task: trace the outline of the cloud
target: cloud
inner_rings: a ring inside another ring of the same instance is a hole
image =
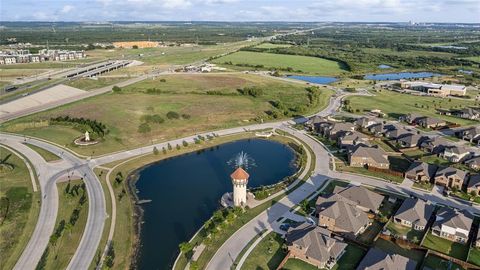
[[[63,6],[63,7],[60,12],[64,14],[68,13],[74,9],[75,7],[71,5],[67,5]]]
[[[186,0],[164,0],[162,1],[162,5],[165,9],[166,8],[174,9],[179,8],[183,9],[188,7],[192,5],[192,4],[190,1]]]

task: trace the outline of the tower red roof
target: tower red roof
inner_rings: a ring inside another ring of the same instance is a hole
[[[249,178],[249,174],[243,169],[240,167],[239,167],[230,175],[232,179],[247,179]]]

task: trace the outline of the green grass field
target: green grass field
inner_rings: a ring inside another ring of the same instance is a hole
[[[373,96],[354,96],[346,98],[350,102],[349,106],[353,111],[363,113],[375,109],[379,109],[391,118],[398,119],[399,116],[409,113],[417,113],[423,115],[444,119],[448,121],[464,125],[473,124],[478,123],[474,121],[436,114],[435,108],[456,108],[470,106],[474,106],[475,102],[468,100],[417,96],[406,94],[397,93],[392,91],[383,90],[380,92],[375,92]]]
[[[86,222],[88,214],[88,197],[82,206],[79,201],[83,193],[86,196],[86,191],[79,189],[78,194],[76,192],[72,192],[72,194],[66,193],[68,182],[57,183],[59,198],[59,206],[55,229],[53,236],[58,231],[61,226],[62,220],[65,224],[55,243],[51,239],[48,249],[48,255],[45,264],[45,269],[65,269],[73,256],[80,242]],[[72,224],[70,221],[72,220],[73,212],[76,208],[80,209],[77,221]],[[84,182],[80,180],[71,180],[69,186],[80,185]]]
[[[107,77],[101,77],[97,79],[85,78],[83,78],[67,82],[65,84],[70,86],[84,90],[90,90],[112,85],[117,83],[120,82],[127,80],[129,78],[115,77],[111,77],[113,78]]]
[[[255,123],[254,119],[259,117],[269,120],[265,111],[274,109],[270,102],[277,99],[288,107],[309,104],[308,94],[303,85],[281,81],[253,75],[222,75],[208,74],[206,75],[175,75],[159,77],[155,80],[147,80],[127,87],[119,94],[111,93],[83,100],[51,110],[9,122],[4,125],[4,129],[14,132],[42,138],[67,146],[80,153],[87,155],[95,155],[185,136],[199,132],[226,128]],[[73,140],[81,135],[84,131],[71,127],[54,125],[50,126],[30,128],[28,123],[44,120],[61,115],[94,119],[105,124],[110,131],[103,141],[96,145],[87,147],[78,147],[72,145]],[[149,124],[151,131],[144,134],[138,132],[139,126],[143,121],[141,116],[159,114],[165,121],[160,124]],[[320,96],[317,106],[309,106],[307,114],[312,113],[326,106],[333,91],[321,88]],[[253,86],[263,89],[263,94],[255,98],[247,95],[240,95],[236,89]],[[187,114],[190,118],[168,119],[165,114],[170,111],[174,111],[180,114]]]
[[[451,269],[459,270],[463,270],[464,268],[457,264],[446,260],[444,260],[438,257],[433,255],[430,255],[426,257],[424,262],[424,266],[435,270],[453,270]]]
[[[474,56],[472,57],[468,57],[464,59],[466,59],[476,62],[480,63],[480,56]]]
[[[361,247],[351,243],[346,247],[345,255],[344,253],[340,259],[339,259],[337,263],[332,269],[333,270],[348,270],[355,269],[358,264],[359,264],[364,256],[367,252],[367,251],[362,248]]]
[[[44,158],[47,162],[60,160],[60,157],[53,153],[40,147],[28,143],[24,144],[26,145],[39,154]]]
[[[472,263],[476,265],[480,266],[480,249],[478,248],[471,248],[468,259],[468,262]]]
[[[419,263],[421,262],[425,255],[425,252],[413,249],[409,249],[403,248],[399,246],[392,242],[382,239],[378,239],[375,243],[375,247],[387,253],[392,254],[398,254],[405,257],[409,258]]]
[[[269,53],[264,53],[244,51],[240,51],[217,59],[211,62],[218,64],[225,64],[226,62],[230,62],[234,65],[238,64],[257,65],[262,65],[265,67],[259,69],[282,68],[280,69],[292,68],[296,72],[326,75],[338,75],[342,73],[341,65],[337,62],[325,59],[313,57],[292,55],[285,55]]]
[[[0,263],[0,269],[12,269],[28,242],[35,227],[40,206],[39,199],[39,192],[33,193],[30,175],[25,164],[20,158],[13,154],[9,150],[0,147],[0,159],[4,159],[8,155],[12,155],[6,162],[13,166],[13,170],[10,168],[0,167]]]
[[[282,269],[285,270],[314,270],[318,269],[318,268],[308,263],[298,259],[289,258],[285,264]]]
[[[428,233],[424,240],[423,245],[428,248],[451,256],[465,261],[467,258],[469,249],[468,245],[464,245],[447,240],[436,236],[430,233]]]
[[[252,251],[247,258],[241,268],[246,270],[253,269],[276,269],[287,253],[281,249],[284,242],[280,235],[274,232],[271,232],[261,241],[258,244]],[[299,269],[297,268],[291,268],[294,269]]]

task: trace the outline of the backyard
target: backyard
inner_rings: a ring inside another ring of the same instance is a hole
[[[465,261],[467,258],[469,249],[468,245],[459,244],[436,236],[430,233],[428,233],[424,240],[423,245],[425,247],[448,255]]]
[[[242,269],[248,270],[253,269],[276,269],[281,262],[284,258],[286,254],[282,247],[284,241],[278,233],[271,232],[254,248],[245,261],[242,267]],[[290,263],[295,267],[298,265],[295,263]],[[297,268],[291,268],[294,269],[299,269]]]

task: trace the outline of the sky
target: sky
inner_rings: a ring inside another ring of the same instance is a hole
[[[393,22],[451,22],[480,23],[480,0],[276,0],[139,0],[0,0],[0,21],[7,21],[316,21]]]

